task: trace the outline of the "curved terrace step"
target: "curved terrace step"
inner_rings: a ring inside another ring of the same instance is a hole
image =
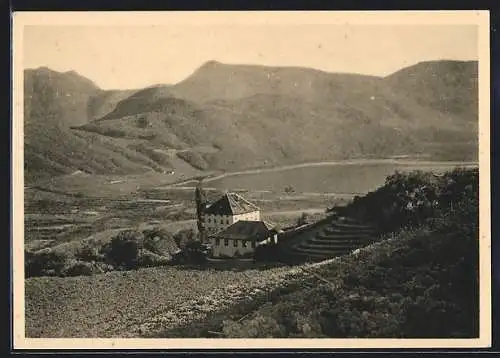
[[[376,232],[375,228],[352,228],[340,227],[333,225],[323,229],[323,231],[329,234],[335,235],[337,234],[341,234],[362,233],[368,233],[366,234],[374,233]]]
[[[347,240],[355,240],[369,238],[374,237],[373,235],[365,233],[349,234],[345,234],[343,235],[339,234],[335,234],[333,235],[320,232],[313,236],[320,240],[331,241],[335,241],[340,240],[338,241]]]
[[[356,248],[370,244],[374,240],[367,240],[365,241],[351,242],[345,243],[347,242],[324,242],[310,241],[304,242],[300,245],[303,246],[312,247],[325,248],[330,248],[334,249],[338,248],[351,247]]]
[[[324,229],[324,230],[328,230],[334,232],[353,232],[351,231],[360,232],[375,232],[377,228],[373,227],[364,225],[343,224],[335,222],[332,222],[329,226]]]
[[[336,236],[327,235],[323,233],[317,233],[317,234],[309,238],[310,240],[314,239],[318,241],[333,241],[348,242],[353,241],[364,240],[376,237],[377,236],[365,234],[349,235],[334,235]]]

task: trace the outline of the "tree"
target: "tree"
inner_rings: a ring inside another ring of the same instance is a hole
[[[121,232],[115,237],[113,238],[107,251],[106,255],[115,265],[125,267],[123,268],[129,269],[137,267],[137,259],[140,249],[142,249],[144,245],[144,237],[142,233],[134,230],[126,230]]]
[[[195,192],[195,196],[197,216],[197,223],[198,231],[202,240],[204,240],[205,231],[204,222],[204,213],[206,206],[206,194],[203,188],[203,183],[201,179],[196,188]]]

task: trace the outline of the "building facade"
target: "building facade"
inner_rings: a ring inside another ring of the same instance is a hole
[[[204,228],[209,236],[224,230],[233,224],[239,221],[260,221],[260,209],[236,193],[226,193],[218,200],[207,207],[204,211]]]
[[[223,258],[221,257],[229,258],[253,254],[256,247],[263,243],[267,243],[272,240],[277,241],[277,233],[271,225],[263,221],[253,221],[239,220],[225,229],[216,233],[210,237],[212,245],[212,253],[214,257]]]

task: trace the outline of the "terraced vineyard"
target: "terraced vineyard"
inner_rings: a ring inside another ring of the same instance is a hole
[[[316,227],[290,238],[283,243],[281,249],[283,254],[284,260],[296,262],[307,261],[319,261],[334,257],[345,255],[357,249],[368,245],[374,242],[378,236],[378,231],[376,227],[371,226],[357,222],[354,219],[332,216]]]

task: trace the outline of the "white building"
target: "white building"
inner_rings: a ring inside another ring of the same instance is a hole
[[[256,206],[245,199],[241,196],[235,193],[226,193],[218,200],[209,206],[204,211],[204,226],[208,236],[215,234],[225,229],[231,225],[239,221],[260,221],[260,209]]]
[[[253,253],[256,247],[260,244],[272,240],[276,242],[277,238],[277,233],[270,224],[263,221],[252,221],[240,220],[221,231],[211,236],[212,252],[214,257],[231,257],[240,256]]]

